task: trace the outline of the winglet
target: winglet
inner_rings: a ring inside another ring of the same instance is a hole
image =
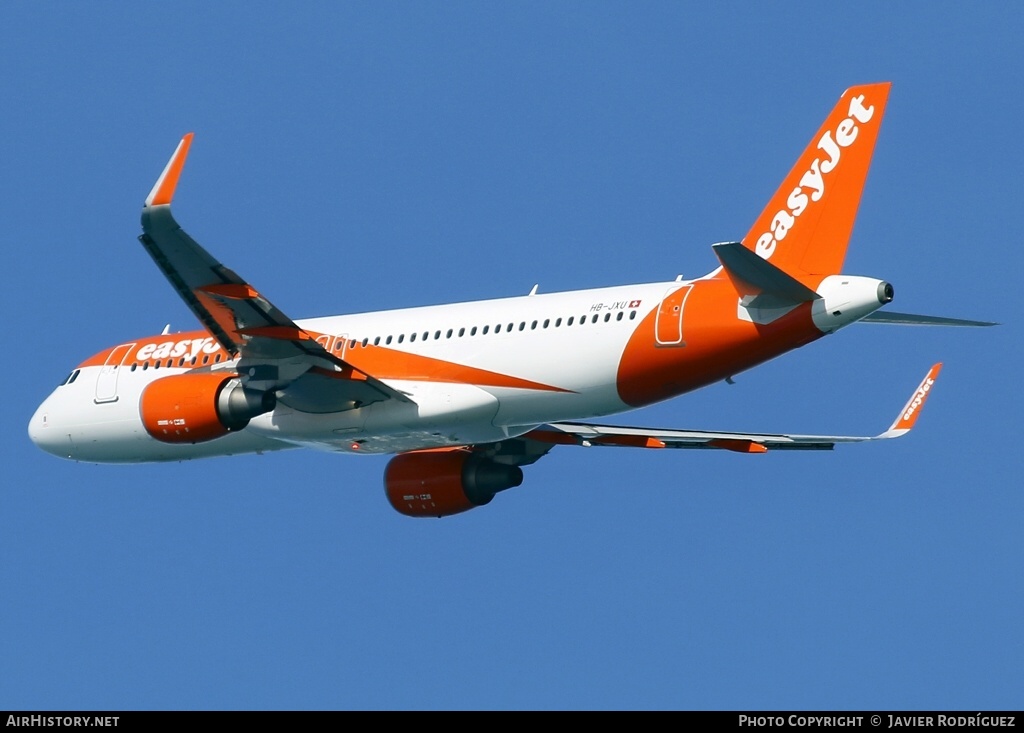
[[[193,133],[188,133],[183,137],[145,201],[145,207],[167,205],[171,203],[178,182],[193,138]]]
[[[942,367],[942,363],[934,364],[910,398],[899,415],[887,431],[878,436],[878,438],[895,438],[906,434],[913,427]]]

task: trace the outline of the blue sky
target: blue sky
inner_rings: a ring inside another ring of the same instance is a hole
[[[2,424],[6,473],[0,499],[0,709],[1019,709],[1024,698],[1024,607],[1020,417],[1021,123],[1024,13],[1017,4],[863,3],[312,3],[258,7],[241,3],[37,3],[0,4],[0,210],[3,220],[5,342],[18,352]],[[183,132],[197,133],[174,211],[188,232],[293,318],[511,295],[698,276],[717,265],[709,244],[741,237],[846,86],[887,79],[893,86],[846,264],[847,273],[885,278],[896,286],[895,310],[1001,321],[999,329],[928,329],[857,325],[723,384],[617,419],[647,426],[863,434],[884,430],[932,362],[946,365],[916,429],[905,439],[815,454],[557,449],[526,471],[526,481],[477,511],[439,521],[409,519],[392,511],[382,492],[383,457],[342,457],[305,451],[167,465],[99,466],[58,461],[30,444],[25,427],[35,407],[78,361],[123,340],[196,323],[136,241],[142,201]]]

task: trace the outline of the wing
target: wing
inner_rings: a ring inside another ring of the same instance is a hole
[[[243,380],[255,388],[279,390],[294,385],[299,392],[309,391],[306,382],[316,381],[318,391],[329,385],[329,402],[339,409],[387,399],[409,401],[407,397],[354,367],[325,349],[242,278],[215,259],[180,227],[172,215],[170,206],[194,135],[190,133],[183,138],[145,201],[141,218],[143,232],[139,239],[181,298],[224,349],[239,359],[238,368]]]
[[[567,422],[544,425],[522,436],[524,440],[551,445],[567,444],[571,445],[695,449],[722,449],[745,453],[764,453],[770,450],[831,450],[838,443],[852,443],[894,438],[904,435],[913,427],[943,365],[939,362],[931,368],[888,430],[878,435],[865,437],[683,430],[612,426]]]

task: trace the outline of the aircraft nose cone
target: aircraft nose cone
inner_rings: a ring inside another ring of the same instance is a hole
[[[45,439],[46,423],[46,416],[40,407],[31,418],[28,425],[28,434],[33,443],[39,445],[41,441]]]
[[[33,443],[41,449],[51,454],[66,458],[70,456],[70,438],[66,433],[62,434],[60,430],[52,424],[44,402],[37,410],[30,420],[28,427],[28,434]]]

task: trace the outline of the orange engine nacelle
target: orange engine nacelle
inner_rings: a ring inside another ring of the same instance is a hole
[[[462,512],[489,503],[497,492],[520,485],[523,478],[522,470],[518,466],[501,464],[461,448],[449,448],[406,453],[398,455],[389,462],[385,470],[384,483],[388,500],[398,512],[411,517],[443,517]]]
[[[244,428],[253,417],[273,409],[276,401],[273,393],[256,391],[245,388],[234,374],[214,373],[180,374],[155,380],[144,389],[140,399],[140,415],[144,428],[155,439],[168,443],[196,443],[208,441]]]

